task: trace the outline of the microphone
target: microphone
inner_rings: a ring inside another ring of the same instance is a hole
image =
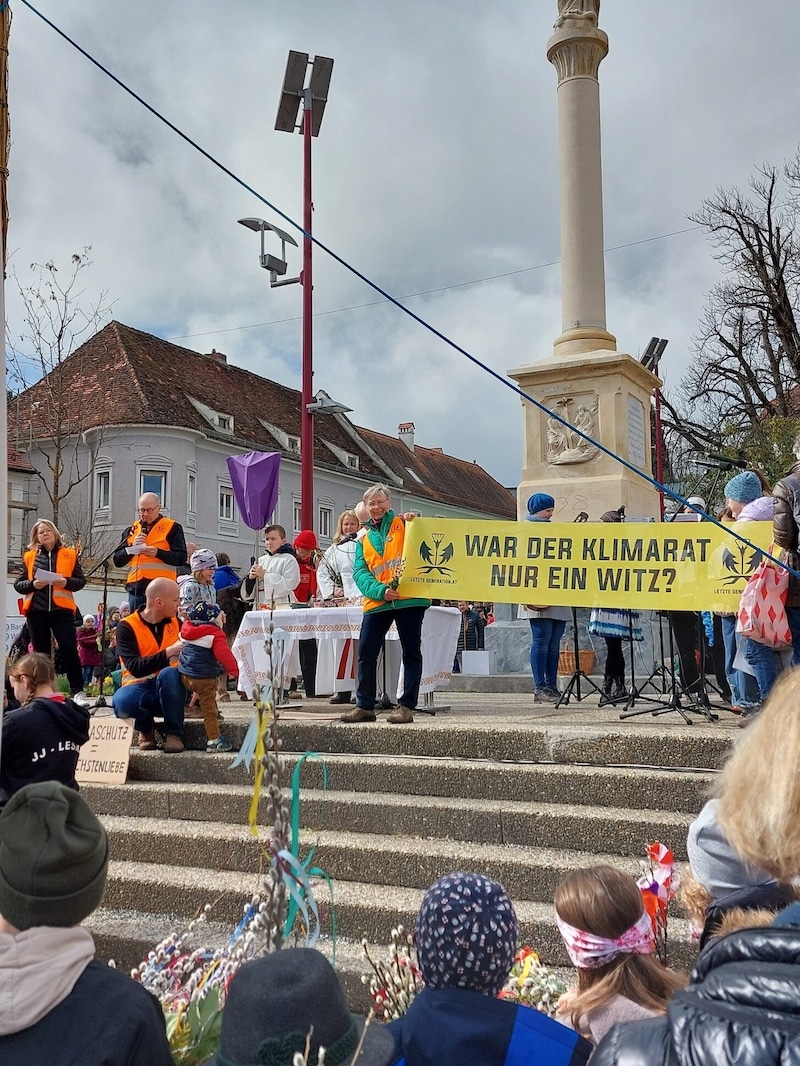
[[[719,454],[707,452],[708,453],[703,453],[706,458],[720,463],[724,463],[728,464],[732,467],[736,467],[742,469],[747,469],[750,464],[748,461]]]

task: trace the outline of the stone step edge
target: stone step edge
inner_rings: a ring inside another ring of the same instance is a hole
[[[415,914],[426,890],[401,888],[396,886],[381,886],[359,882],[334,881],[334,903],[370,909],[394,908],[397,912],[398,920],[403,921],[402,914]],[[138,879],[148,883],[160,883],[179,887],[187,884],[193,886],[209,884],[209,873],[207,869],[163,864],[145,864],[122,860],[112,860],[109,864],[109,877],[130,881]],[[223,871],[212,871],[218,894],[220,889],[241,894],[243,903],[259,889],[263,880],[262,875]],[[537,901],[513,900],[520,922],[544,922],[555,926],[553,904]],[[670,918],[670,934],[676,939],[690,940],[688,919]],[[208,902],[212,904],[214,891],[210,888]],[[247,878],[251,879],[250,887],[245,882]]]
[[[656,809],[639,810],[635,808],[597,807],[572,803],[566,804],[538,803],[534,800],[494,800],[483,797],[470,802],[464,797],[450,797],[414,795],[415,804],[432,808],[451,809],[453,799],[460,800],[460,808],[479,807],[484,810],[514,813],[537,813],[555,816],[564,811],[580,812],[583,817],[595,820],[606,818],[640,821],[643,816],[655,820],[674,823],[676,827],[687,827],[694,815],[690,812],[679,812]],[[151,792],[155,789],[171,789],[177,792],[188,793],[200,790],[204,795],[215,794],[244,798],[253,795],[250,785],[232,785],[208,783],[164,782],[137,782],[128,782],[123,786],[104,786],[130,792]],[[345,790],[302,789],[301,798],[318,802],[346,802],[363,807],[376,806],[408,806],[408,797],[389,793],[365,793]],[[178,821],[194,823],[194,819],[174,819]],[[197,819],[198,824],[205,819]]]
[[[524,774],[545,773],[554,774],[593,771],[610,775],[625,773],[632,777],[644,770],[666,780],[683,777],[690,781],[700,776],[717,776],[721,771],[717,768],[655,765],[644,763],[624,763],[522,759],[495,759],[455,755],[449,756],[394,753],[359,753],[335,751],[331,752],[313,752],[315,757],[307,762],[309,769],[327,761],[360,767],[371,763],[376,766],[401,764],[420,770],[462,767],[478,770],[494,770]],[[228,755],[213,755],[198,749],[186,749],[181,761],[208,765],[212,759],[218,766],[223,760],[233,758]],[[293,770],[299,760],[309,753],[282,750],[281,754]],[[144,768],[153,757],[158,758],[160,753],[140,753],[133,748],[133,759]]]
[[[301,826],[300,835],[302,847],[350,848],[359,850],[390,851],[395,854],[424,852],[444,858],[451,854],[456,858],[480,856],[487,860],[522,863],[529,867],[558,864],[578,868],[583,867],[590,856],[592,865],[602,864],[615,865],[629,873],[638,874],[646,860],[609,853],[551,848],[533,845],[475,843],[442,838],[394,835],[388,838],[380,834],[308,829]],[[115,834],[132,832],[167,838],[178,836],[185,842],[186,836],[183,824],[176,825],[176,820],[123,815],[104,815],[99,816],[113,842]],[[201,821],[193,824],[192,841],[201,838],[215,841],[221,839],[253,843],[255,849],[259,843],[246,826],[223,822]]]

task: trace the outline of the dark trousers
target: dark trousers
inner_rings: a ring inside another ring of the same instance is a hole
[[[315,698],[315,690],[318,650],[316,638],[299,640],[299,657],[301,673],[303,679],[306,698]]]
[[[679,657],[681,680],[684,690],[688,692],[698,692],[700,685],[700,678],[696,656],[696,652],[699,646],[698,641],[698,628],[699,620],[696,612],[672,611],[668,614],[673,633],[674,643]]]
[[[607,648],[607,656],[604,673],[605,680],[614,682],[618,681],[624,684],[626,668],[626,664],[622,647],[622,637],[604,637]]]
[[[376,680],[377,662],[386,634],[394,621],[401,644],[404,675],[404,687],[399,703],[413,711],[417,705],[422,672],[421,634],[426,607],[410,606],[396,609],[364,613],[359,639],[358,680],[356,704],[365,710],[374,710],[376,698]]]
[[[59,652],[72,693],[80,692],[83,688],[83,673],[78,654],[74,611],[66,610],[42,611],[31,610],[26,619],[34,651],[51,656],[51,633],[57,644]]]

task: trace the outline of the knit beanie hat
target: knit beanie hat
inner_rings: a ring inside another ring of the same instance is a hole
[[[208,549],[202,548],[193,552],[190,557],[190,567],[192,572],[208,569],[217,569],[217,561],[215,553]]]
[[[610,510],[603,513],[600,517],[600,521],[606,523],[621,523],[621,516],[619,510]]]
[[[555,501],[553,497],[545,493],[535,493],[527,500],[527,510],[529,515],[534,515],[540,512],[554,507]]]
[[[730,845],[717,820],[719,800],[715,798],[707,802],[697,817],[690,825],[687,841],[687,853],[692,874],[708,891],[715,901],[736,890],[762,885],[774,880],[769,873],[744,862]]]
[[[351,1066],[355,1059],[357,1066],[384,1066],[397,1060],[393,1036],[384,1025],[372,1024],[365,1029],[365,1019],[351,1014],[340,982],[330,963],[319,951],[309,948],[284,948],[279,951],[246,962],[237,970],[229,984],[222,1021],[219,1051],[205,1066],[254,1066],[258,1063],[273,1066],[291,1066],[295,1054],[304,1052],[308,1041],[308,1062],[317,1062],[320,1047],[325,1047],[325,1063],[329,1066]],[[363,1038],[360,1053],[355,1052]]]
[[[42,782],[25,786],[13,795],[0,814],[0,913],[7,922],[21,931],[37,926],[71,927],[80,923],[100,905],[105,889],[109,852],[106,831],[78,792],[57,782]]]
[[[318,546],[317,539],[313,531],[309,530],[303,530],[298,533],[293,542],[293,547],[302,549],[315,550]]]
[[[750,503],[764,495],[760,480],[754,472],[745,470],[732,477],[724,486],[724,496],[728,499],[745,504]]]
[[[483,876],[467,873],[455,873],[442,878],[430,887],[422,900],[416,923],[416,944],[419,967],[426,985],[432,988],[456,987],[471,990],[494,997],[499,993],[512,966],[517,947],[518,923],[512,902],[500,884]]]
[[[203,602],[198,602],[189,609],[187,617],[192,621],[199,624],[209,624],[214,623],[222,611],[221,607],[215,603]]]

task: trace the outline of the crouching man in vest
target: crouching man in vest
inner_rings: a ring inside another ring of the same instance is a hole
[[[184,751],[183,737],[185,692],[177,666],[178,656],[182,647],[179,635],[180,623],[177,617],[179,601],[179,587],[175,581],[165,578],[155,578],[146,587],[146,604],[119,622],[116,632],[116,646],[122,665],[122,686],[114,695],[112,703],[115,716],[122,718],[133,718],[139,734],[138,748],[144,751],[156,749],[154,716],[163,716],[165,737],[163,750],[170,754]]]
[[[355,708],[339,718],[344,722],[375,722],[375,713],[377,661],[388,629],[395,623],[402,650],[404,684],[398,707],[386,718],[390,724],[413,723],[413,711],[417,705],[422,672],[421,633],[425,610],[430,606],[430,600],[404,596],[397,588],[402,570],[405,522],[415,517],[410,513],[404,516],[395,515],[391,508],[391,498],[387,486],[378,484],[367,490],[363,495],[369,516],[364,537],[356,543],[353,579],[363,597],[363,620],[359,638],[358,683]]]

